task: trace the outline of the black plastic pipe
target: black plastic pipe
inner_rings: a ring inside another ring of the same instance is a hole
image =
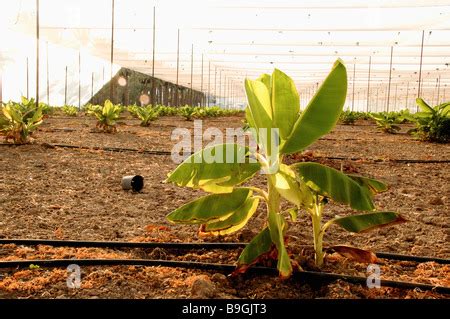
[[[228,242],[185,242],[181,243],[175,242],[131,242],[109,241],[87,241],[65,240],[30,239],[0,239],[0,245],[4,244],[27,245],[45,245],[57,247],[78,247],[101,248],[145,248],[184,249],[233,249],[245,247],[248,243]],[[376,252],[376,257],[393,260],[399,260],[419,262],[434,262],[442,264],[450,264],[450,259],[426,256],[416,256],[399,254],[382,252]],[[303,247],[312,247],[306,245]]]
[[[231,273],[236,269],[236,265],[185,261],[150,260],[146,259],[57,259],[55,260],[27,260],[5,261],[0,262],[0,268],[25,268],[31,265],[42,267],[66,267],[71,264],[75,264],[79,266],[117,266],[122,265],[149,266],[176,267],[192,269],[212,270],[217,271]],[[367,278],[363,277],[311,271],[298,271],[292,276],[302,280],[309,280],[329,282],[340,279],[355,284],[366,284]],[[431,290],[439,293],[450,294],[450,287],[437,286],[419,283],[415,283],[387,280],[380,280],[380,285],[395,288],[412,289]],[[260,275],[278,273],[277,269],[268,267],[251,267],[246,273]]]

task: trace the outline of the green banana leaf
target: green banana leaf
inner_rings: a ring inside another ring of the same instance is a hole
[[[253,215],[256,211],[259,203],[259,198],[248,198],[241,207],[234,211],[234,213],[226,219],[221,221],[208,223],[205,227],[204,233],[205,232],[215,235],[225,235],[233,233],[237,231],[246,225],[248,221]]]
[[[302,150],[325,134],[331,131],[336,124],[342,111],[345,102],[347,91],[347,75],[345,66],[341,60],[337,60],[334,65],[330,73],[320,87],[318,91],[310,102],[305,110],[298,119],[295,124],[289,137],[284,144],[281,150],[281,154],[288,154],[298,152]]]
[[[231,216],[235,212],[242,207],[252,194],[251,190],[247,188],[236,188],[232,193],[218,194],[213,194],[201,197],[182,206],[167,215],[168,220],[174,223],[197,224],[202,224],[224,220]]]
[[[179,186],[184,186],[194,188],[199,188],[205,191],[215,193],[228,193],[233,191],[233,187],[242,183],[256,174],[260,169],[260,163],[250,163],[247,156],[241,158],[242,153],[245,155],[249,152],[248,147],[229,143],[231,144],[221,144],[209,147],[199,151],[190,156],[173,171],[168,176],[167,181],[175,183]],[[206,154],[219,157],[220,163],[208,163],[206,160]],[[239,161],[247,161],[243,163],[239,163]]]
[[[275,69],[272,75],[272,95],[271,93],[274,124],[274,126],[278,128],[280,133],[280,137],[285,141],[290,135],[295,123],[297,120],[300,108],[300,101],[298,92],[295,83],[291,78],[281,71],[277,69]]]
[[[272,246],[272,242],[269,228],[265,227],[258,235],[256,235],[244,249],[240,255],[237,262],[238,269],[242,267],[248,266],[252,264],[257,261],[258,257],[264,254],[269,252]]]
[[[321,195],[329,197],[338,202],[350,205],[353,209],[369,211],[375,209],[372,199],[373,195],[366,184],[360,184],[363,179],[359,179],[359,182],[339,171],[334,169],[317,163],[308,162],[306,163],[297,163],[291,166],[299,175],[302,180],[315,191]],[[366,179],[365,183],[369,183]],[[374,185],[375,183],[370,184]]]
[[[432,113],[434,112],[433,108],[426,103],[422,98],[417,98],[416,101],[417,105],[420,107],[423,112]]]
[[[269,209],[268,220],[268,225],[270,232],[270,236],[272,241],[275,245],[277,249],[278,255],[278,260],[277,267],[279,274],[282,278],[286,278],[290,276],[292,272],[292,267],[288,253],[285,246],[284,240],[284,236],[286,229],[286,223],[283,216]]]
[[[372,212],[368,213],[348,216],[342,217],[338,217],[333,220],[333,223],[337,224],[346,230],[350,232],[359,233],[386,226],[404,222],[406,221],[401,215],[395,212]]]

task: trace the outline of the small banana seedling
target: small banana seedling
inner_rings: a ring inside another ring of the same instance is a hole
[[[159,115],[157,110],[156,110],[151,106],[148,106],[144,107],[136,107],[136,115],[141,121],[141,126],[149,126],[151,122],[157,119]]]
[[[370,114],[370,117],[375,121],[378,128],[382,131],[386,133],[394,134],[401,130],[400,126],[396,125],[403,122],[403,119],[399,118],[396,113],[378,113],[376,114]]]
[[[28,100],[22,96],[22,103],[18,103],[10,102],[0,108],[0,129],[5,135],[5,141],[12,140],[14,144],[23,144],[29,142],[29,137],[38,127],[43,122],[42,105],[37,106],[33,99]]]
[[[266,209],[265,225],[243,250],[237,262],[237,271],[243,271],[266,256],[276,256],[280,277],[289,277],[294,269],[285,242],[289,220],[296,217],[298,210],[307,211],[312,218],[316,264],[320,266],[323,262],[322,238],[325,231],[333,222],[351,231],[358,232],[388,225],[400,221],[400,216],[393,212],[375,212],[372,197],[374,192],[384,190],[383,183],[360,176],[346,175],[329,167],[315,163],[297,163],[289,166],[283,163],[283,156],[300,152],[333,129],[342,111],[347,92],[347,72],[342,62],[337,60],[329,74],[304,110],[300,115],[300,98],[293,80],[276,68],[272,75],[264,74],[256,80],[245,80],[245,87],[248,100],[246,119],[257,147],[253,147],[232,143],[209,146],[193,154],[169,174],[167,181],[181,186],[204,190],[210,194],[192,201],[171,212],[167,217],[172,223],[198,224],[203,235],[227,235],[242,229],[257,211],[260,202],[264,202]],[[329,199],[346,204],[355,209],[370,212],[363,214],[338,217],[322,225],[322,214],[325,203]],[[241,186],[259,172],[266,176],[267,188]],[[281,212],[282,200],[289,202],[292,208]]]
[[[450,102],[443,103],[432,107],[425,102],[422,98],[417,98],[416,102],[422,111],[414,114],[414,122],[416,122],[416,128],[409,132],[412,133],[421,139],[425,141],[444,143],[448,143],[450,140]]]
[[[104,106],[96,105],[92,105],[87,108],[87,113],[93,115],[97,118],[97,122],[96,127],[103,130],[103,131],[108,133],[112,133],[117,131],[116,126],[116,122],[120,115],[123,109],[120,105],[115,105],[110,101],[106,99]]]
[[[178,114],[186,119],[186,121],[192,121],[194,117],[198,116],[199,115],[196,109],[196,108],[186,105],[178,109]]]
[[[68,105],[64,105],[62,108],[62,110],[65,115],[73,117],[77,116],[78,112],[78,111],[77,107]]]

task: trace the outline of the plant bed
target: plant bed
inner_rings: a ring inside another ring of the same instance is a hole
[[[164,217],[172,210],[202,193],[165,184],[166,174],[176,167],[169,157],[133,152],[112,152],[97,150],[50,148],[39,145],[1,147],[0,163],[3,169],[0,179],[0,236],[4,238],[46,238],[50,239],[197,242],[203,241],[194,235],[196,226],[170,225]],[[210,271],[131,266],[83,267],[83,290],[68,290],[65,284],[65,269],[34,269],[0,272],[0,297],[65,298],[189,298],[198,281],[212,282],[215,290],[211,297],[222,298],[433,298],[446,297],[435,293],[391,288],[371,289],[340,281],[317,287],[291,279],[283,281],[274,276],[252,276],[223,281],[223,277]],[[343,165],[361,174],[382,180],[389,185],[389,190],[375,197],[376,205],[398,211],[408,220],[407,224],[377,230],[371,233],[355,235],[336,229],[325,234],[325,243],[353,245],[371,250],[449,258],[448,185],[450,178],[450,165],[445,163],[406,163],[327,160],[329,165],[337,169]],[[174,142],[170,141],[170,134],[174,126],[192,127],[193,123],[178,117],[160,118],[146,127],[139,127],[139,120],[124,120],[125,125],[119,123],[117,134],[89,133],[95,125],[95,119],[81,117],[62,119],[49,117],[40,128],[35,134],[37,143],[61,143],[94,147],[112,147],[170,150]],[[390,135],[379,133],[374,125],[349,127],[339,126],[331,133],[311,146],[312,156],[335,156],[368,158],[449,159],[450,147],[417,141],[406,135]],[[427,283],[448,283],[449,268],[427,263],[410,265],[404,262],[387,262],[381,265],[384,274],[393,280],[405,275],[402,279]],[[292,224],[287,235],[296,237],[288,247],[295,255],[301,252],[295,244],[311,244],[310,221],[301,213],[297,222]],[[67,256],[76,254],[68,248],[61,248],[58,253],[33,251],[19,253],[15,250],[25,248],[1,246],[0,260]],[[344,259],[333,254],[326,258],[325,270],[346,274],[361,274],[368,266]],[[261,205],[251,223],[239,233],[219,239],[223,241],[249,241],[264,222],[265,208]],[[153,251],[135,252],[113,252],[107,249],[87,250],[84,258],[101,258],[111,254],[117,258],[147,258]],[[145,187],[141,193],[124,192],[120,186],[121,177],[129,174],[139,174],[145,177]],[[200,259],[215,262],[234,263],[238,252],[212,251],[204,253]],[[221,128],[242,126],[240,116],[203,121],[204,128],[212,124]],[[349,210],[344,206],[330,203],[327,211],[337,214],[345,214]],[[73,128],[72,132],[50,131],[58,128]],[[253,184],[257,186],[263,182],[257,178]],[[332,213],[325,213],[325,220],[332,217]],[[362,141],[344,141],[355,137]],[[192,255],[188,259],[195,260],[198,256]]]

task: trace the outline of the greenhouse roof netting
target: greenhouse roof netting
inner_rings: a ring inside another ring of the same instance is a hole
[[[302,96],[303,106],[324,78],[337,58],[341,58],[347,66],[349,79],[347,106],[362,110],[374,99],[382,104],[391,99],[392,105],[398,108],[413,107],[421,84],[421,95],[433,103],[443,101],[450,93],[450,1],[437,0],[341,1],[284,0],[280,1],[220,0],[215,1],[137,0],[39,0],[41,53],[41,79],[45,82],[46,55],[48,51],[51,82],[63,81],[65,65],[72,69],[71,77],[77,77],[76,65],[81,54],[84,62],[82,73],[87,83],[91,73],[105,83],[111,74],[121,67],[127,67],[175,83],[194,88],[226,101],[231,87],[238,106],[244,104],[243,81],[245,77],[253,78],[278,68],[293,77]],[[0,22],[2,45],[0,53],[5,98],[14,98],[25,92],[24,63],[28,62],[32,69],[36,56],[35,44],[36,28],[36,0],[0,1]],[[112,34],[114,38],[112,73],[110,68]],[[54,94],[54,103],[62,103],[57,98],[60,86]],[[112,19],[114,5],[114,32]],[[41,93],[45,97],[45,86]]]

